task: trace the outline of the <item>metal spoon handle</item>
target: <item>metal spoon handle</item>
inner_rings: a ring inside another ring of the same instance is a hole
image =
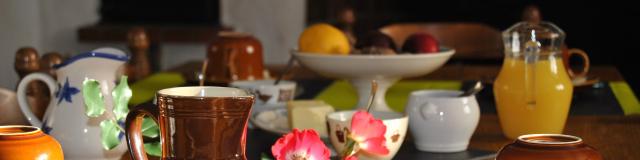
[[[375,98],[377,89],[377,82],[376,80],[372,80],[371,83],[371,92],[368,103],[367,108],[367,112],[371,113],[370,112],[371,108],[372,108],[373,102]]]
[[[204,84],[206,77],[206,73],[208,66],[208,59],[205,59],[202,66],[200,75],[198,76],[199,80],[199,86],[204,86]]]
[[[290,57],[284,70],[278,77],[274,83],[274,85],[278,85],[281,80],[283,79],[284,75],[286,75],[291,69],[293,65],[293,63],[295,59],[292,54],[291,57]]]
[[[467,90],[463,93],[458,96],[459,97],[464,97],[476,94],[477,93],[483,89],[484,87],[480,81],[478,81],[472,86],[473,87]]]

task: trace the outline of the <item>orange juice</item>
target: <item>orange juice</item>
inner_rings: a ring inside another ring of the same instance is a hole
[[[561,58],[553,54],[546,54],[546,56],[540,56],[538,60],[529,64],[525,64],[525,60],[521,57],[513,57],[509,56],[505,57],[504,63],[500,72],[494,84],[494,92],[497,108],[499,118],[503,132],[508,138],[514,139],[521,135],[539,133],[562,133],[569,110],[573,89],[571,81],[567,74]]]

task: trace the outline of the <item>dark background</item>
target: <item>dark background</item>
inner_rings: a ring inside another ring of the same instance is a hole
[[[319,22],[335,22],[338,13],[342,8],[349,7],[354,8],[356,15],[356,24],[354,30],[356,36],[369,30],[376,29],[389,24],[401,22],[476,22],[486,24],[502,31],[520,20],[523,9],[529,5],[536,5],[540,9],[543,19],[554,23],[567,33],[566,44],[571,48],[579,48],[585,50],[589,55],[593,65],[616,65],[636,93],[640,93],[640,78],[638,74],[640,59],[636,55],[640,54],[638,36],[638,27],[636,23],[640,18],[637,5],[630,1],[556,1],[496,0],[490,1],[476,0],[339,0],[307,0],[307,18],[308,24]],[[102,0],[100,11],[102,24],[152,24],[175,25],[189,24],[219,26],[219,0],[187,0],[183,1],[169,0]],[[491,63],[501,63],[499,60]]]
[[[308,23],[327,21],[336,21],[337,14],[342,8],[349,7],[354,8],[356,16],[355,34],[360,35],[368,30],[377,29],[389,24],[403,22],[476,22],[485,24],[500,30],[504,30],[519,21],[524,8],[532,4],[539,8],[543,20],[552,22],[564,30],[567,36],[565,43],[571,48],[579,48],[584,50],[589,54],[592,65],[615,65],[636,93],[640,93],[640,78],[637,73],[640,68],[640,55],[640,41],[637,40],[639,27],[636,23],[640,20],[638,4],[624,1],[539,1],[505,0],[488,1],[466,0],[425,1],[395,0],[308,0]]]

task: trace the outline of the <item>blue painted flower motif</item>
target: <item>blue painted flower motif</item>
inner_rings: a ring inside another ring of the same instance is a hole
[[[119,119],[118,124],[121,128],[126,128],[125,125],[125,124],[124,120],[120,120]],[[121,140],[125,137],[123,136],[125,136],[123,131],[120,131],[118,135],[118,139]]]
[[[60,89],[60,90],[56,95],[58,99],[58,104],[60,104],[61,103],[63,99],[68,102],[71,103],[72,103],[72,96],[79,93],[81,91],[77,88],[72,86],[70,86],[69,82],[68,77],[67,77],[64,84]]]
[[[48,127],[48,122],[46,118],[44,121],[45,122],[43,122],[41,127],[43,132],[46,134],[49,134],[51,131],[52,129],[49,125]]]

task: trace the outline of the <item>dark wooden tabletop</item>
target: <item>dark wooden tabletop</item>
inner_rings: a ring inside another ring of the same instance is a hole
[[[605,159],[640,159],[640,152],[636,151],[640,144],[640,115],[625,116],[620,109],[609,88],[583,87],[575,90],[570,116],[568,118],[564,133],[581,137],[588,144],[599,150],[603,155]],[[495,110],[495,106],[492,97],[492,92],[483,90],[478,97],[482,113],[480,121],[470,143],[468,151],[450,154],[442,154],[422,152],[418,151],[414,148],[409,136],[394,159],[464,159],[495,154],[501,147],[513,141],[503,136]],[[465,81],[474,80],[483,80],[490,83],[499,72],[500,66],[490,65],[471,65],[449,64],[426,76],[414,78],[412,79],[457,80]],[[247,155],[249,159],[258,159],[262,153],[269,155],[270,147],[280,136],[258,129],[249,129],[247,140]],[[588,77],[596,77],[602,81],[624,81],[624,79],[614,66],[593,66]],[[331,81],[301,67],[295,67],[289,78],[307,84],[303,81],[322,79],[318,81]],[[188,79],[200,68],[201,63],[194,61],[182,65],[169,70],[183,73]],[[277,75],[282,70],[282,66],[267,66],[273,75]],[[603,98],[592,98],[603,94],[608,95]],[[125,154],[124,159],[129,158]]]
[[[637,151],[640,144],[640,122],[640,116],[604,115],[571,115],[568,119],[565,128],[564,134],[574,135],[582,138],[586,144],[590,145],[597,149],[603,155],[605,159],[615,160],[632,159],[640,159],[640,152]],[[495,114],[482,114],[479,124],[473,136],[469,147],[475,149],[494,151],[498,151],[503,146],[513,141],[505,138],[502,134],[498,119]]]

